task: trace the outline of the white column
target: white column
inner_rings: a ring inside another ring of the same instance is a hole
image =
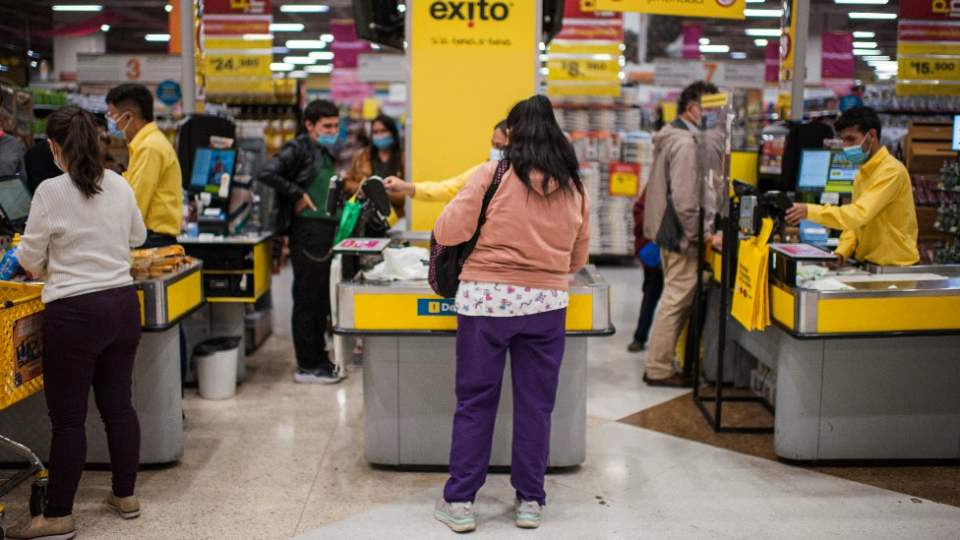
[[[183,98],[183,114],[191,114],[196,112],[196,74],[195,70],[194,15],[194,0],[180,0],[181,50],[181,79]]]
[[[794,71],[791,92],[791,107],[790,112],[791,120],[803,121],[803,106],[804,88],[807,77],[807,62],[810,20],[810,0],[796,0],[794,16],[796,23],[794,39],[794,54],[793,65]]]

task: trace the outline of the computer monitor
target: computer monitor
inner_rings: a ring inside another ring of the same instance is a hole
[[[801,156],[798,184],[799,191],[822,191],[826,189],[828,178],[829,178],[832,153],[830,150],[803,150]]]
[[[230,184],[233,177],[236,160],[236,151],[227,149],[197,148],[190,183],[191,191],[210,193],[214,197],[225,200],[229,197]]]
[[[32,199],[31,195],[22,179],[19,175],[0,177],[0,208],[5,226],[9,230],[16,233],[23,233],[30,210]]]
[[[960,151],[960,115],[955,115],[954,118],[953,128],[952,143],[952,149],[956,151]]]
[[[842,151],[832,151],[830,166],[826,187],[826,192],[847,193],[852,193],[854,180],[859,169],[859,166],[849,161],[844,155]]]

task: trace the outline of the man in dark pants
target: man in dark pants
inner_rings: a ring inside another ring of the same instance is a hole
[[[331,250],[339,222],[339,215],[327,215],[326,202],[330,181],[334,174],[334,159],[329,149],[336,144],[339,131],[339,111],[333,103],[323,100],[314,100],[304,110],[304,125],[306,132],[285,144],[280,153],[266,164],[257,179],[275,190],[278,195],[277,234],[289,234],[291,257],[294,273],[292,329],[297,362],[296,383],[337,383],[342,377],[330,360],[325,348],[324,334],[331,311],[330,298],[330,280]]]
[[[628,347],[629,352],[639,352],[645,349],[656,309],[663,291],[664,283],[663,273],[658,246],[643,236],[643,230],[645,199],[645,189],[637,199],[633,208],[635,240],[635,250],[643,268],[644,278],[642,289],[642,301],[638,323],[632,343]]]

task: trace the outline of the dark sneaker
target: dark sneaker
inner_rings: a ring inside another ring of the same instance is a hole
[[[645,373],[642,380],[649,386],[654,387],[665,387],[688,388],[693,388],[693,378],[684,376],[682,373],[675,373],[675,374],[665,379],[657,380],[649,379]]]
[[[434,511],[434,517],[445,524],[452,530],[459,533],[474,531],[476,527],[476,519],[473,512],[472,503],[468,502],[458,502],[450,503],[441,498],[437,502]]]
[[[538,528],[541,521],[541,512],[542,508],[537,501],[523,501],[515,499],[516,522],[516,526],[520,528]]]
[[[627,348],[628,352],[634,353],[643,351],[645,348],[645,343],[635,340],[629,344]]]
[[[340,382],[344,378],[340,373],[335,365],[331,364],[327,364],[314,371],[315,376],[321,384],[335,384]]]

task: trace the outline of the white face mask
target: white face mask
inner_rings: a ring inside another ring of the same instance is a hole
[[[501,149],[491,148],[489,158],[490,161],[499,161],[505,158]]]

